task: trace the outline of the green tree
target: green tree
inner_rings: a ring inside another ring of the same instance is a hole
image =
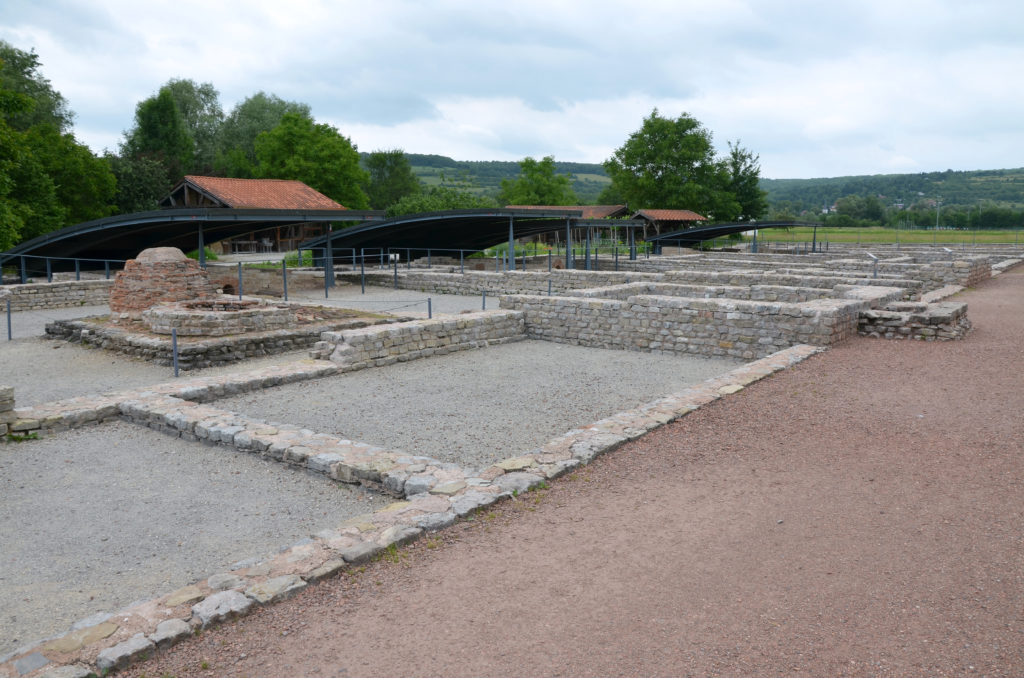
[[[529,156],[520,161],[520,173],[515,180],[504,179],[501,183],[501,190],[498,196],[499,203],[503,205],[574,205],[579,202],[571,187],[572,181],[571,175],[560,175],[555,173],[554,156],[546,156],[540,162]]]
[[[166,172],[166,191],[183,177],[192,167],[194,155],[194,144],[182,117],[170,88],[165,86],[160,89],[157,95],[140,102],[136,108],[134,127],[127,134],[122,150],[123,155],[152,158],[164,165]]]
[[[435,186],[418,193],[406,196],[387,208],[387,216],[392,217],[410,214],[441,211],[454,209],[497,208],[499,204],[490,197],[476,195],[468,191],[449,186]]]
[[[24,131],[37,124],[49,123],[62,133],[70,131],[74,116],[63,96],[52,88],[50,82],[38,72],[41,63],[34,51],[25,52],[16,48],[4,41],[0,40],[0,90],[23,95],[31,104],[18,110],[7,110],[4,115],[8,124],[17,131]]]
[[[41,124],[33,127],[25,134],[25,141],[31,152],[53,184],[57,200],[63,209],[65,222],[72,224],[106,217],[113,213],[116,187],[116,180],[108,165],[103,159],[96,157],[88,147],[77,142],[71,133],[62,134],[50,124]]]
[[[166,168],[158,161],[150,157],[119,156],[108,154],[105,158],[116,180],[116,189],[114,201],[118,213],[130,213],[154,210],[158,209],[160,200],[167,192]]]
[[[277,127],[260,135],[256,141],[257,172],[259,177],[300,180],[348,208],[367,209],[369,201],[362,187],[367,181],[367,174],[359,167],[359,157],[355,146],[334,127],[326,124],[316,124],[310,119],[296,113],[286,113]]]
[[[280,124],[285,114],[292,113],[312,120],[309,106],[302,103],[285,101],[275,95],[258,92],[235,106],[220,126],[217,138],[217,157],[215,161],[215,169],[226,176],[241,178],[251,178],[256,176],[256,139],[261,133],[270,131]]]
[[[371,152],[365,162],[369,177],[366,191],[371,209],[385,209],[407,195],[419,193],[422,187],[413,172],[408,158],[401,149],[391,149]]]
[[[164,87],[168,89],[177,106],[180,115],[193,143],[193,162],[187,173],[200,174],[209,174],[213,169],[217,150],[218,136],[224,116],[219,100],[219,93],[212,83],[198,83],[190,79],[171,79]]]
[[[728,219],[739,211],[739,204],[728,189],[729,173],[725,163],[715,160],[711,134],[697,120],[685,113],[673,120],[661,116],[656,108],[643,122],[641,129],[633,133],[604,165],[616,188],[634,209],[649,208],[668,208],[693,210],[715,220]]]
[[[768,210],[767,193],[760,188],[760,174],[759,157],[741,146],[738,141],[734,144],[728,141],[729,153],[726,162],[729,174],[729,188],[739,206],[739,213],[729,220],[744,221],[760,218]]]

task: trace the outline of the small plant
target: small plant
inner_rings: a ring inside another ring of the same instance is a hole
[[[425,541],[426,548],[432,550],[438,548],[442,543],[440,539],[433,537],[428,537]]]
[[[213,250],[208,247],[204,247],[204,255],[206,261],[218,261],[218,255]],[[187,257],[191,259],[198,260],[199,258],[198,250],[194,250],[186,254]]]
[[[38,432],[30,432],[25,434],[7,433],[7,440],[10,442],[23,442],[31,440],[38,440],[39,436]]]
[[[200,668],[203,670],[209,670],[210,666],[208,662],[209,661],[203,660],[200,664]]]
[[[399,548],[397,544],[391,543],[377,558],[393,563],[399,563],[407,559],[408,554],[401,550]]]

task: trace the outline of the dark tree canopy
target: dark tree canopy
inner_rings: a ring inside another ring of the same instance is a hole
[[[386,209],[404,197],[418,193],[421,189],[420,182],[413,173],[409,160],[401,149],[376,150],[366,157],[365,163],[369,178],[366,191],[371,209]]]
[[[34,50],[27,52],[18,49],[0,39],[0,90],[24,95],[31,103],[28,107],[17,111],[8,111],[5,115],[8,124],[15,130],[24,131],[37,124],[49,123],[62,133],[69,132],[72,126],[74,115],[63,96],[53,89],[49,81],[39,73],[41,63]]]
[[[194,145],[170,88],[164,86],[156,95],[137,104],[134,128],[127,134],[123,149],[123,155],[152,158],[163,164],[166,170],[166,191],[192,169],[194,154]]]
[[[308,118],[296,113],[286,113],[277,127],[261,134],[256,141],[257,175],[263,178],[290,179],[301,181],[347,207],[355,209],[366,209],[369,203],[362,186],[367,182],[367,174],[360,168],[357,150],[336,128],[326,124],[317,124]]]
[[[259,92],[236,105],[220,126],[217,141],[217,156],[215,165],[218,172],[230,177],[249,178],[256,176],[256,139],[261,133],[270,131],[280,124],[285,114],[292,113],[312,120],[310,108],[306,104],[286,101],[275,95]]]
[[[466,190],[450,186],[435,186],[421,192],[406,196],[387,208],[387,216],[392,217],[425,212],[433,212],[454,209],[495,208],[499,206],[492,198],[476,195]]]
[[[747,209],[757,209],[753,195],[747,195],[748,204],[745,208],[732,188],[735,179],[737,188],[747,189],[747,182],[759,172],[755,157],[737,146],[738,175],[731,174],[729,161],[716,159],[711,134],[697,120],[685,113],[674,119],[662,117],[656,108],[643,122],[641,129],[633,133],[604,165],[613,182],[613,188],[633,209],[648,208],[690,209],[717,221],[737,220]]]
[[[527,157],[520,161],[520,174],[515,180],[503,180],[498,198],[499,203],[505,205],[574,205],[578,203],[578,199],[572,188],[572,175],[556,174],[554,156],[547,156],[538,161],[531,157]]]
[[[164,87],[168,89],[177,106],[183,123],[193,141],[193,164],[187,173],[206,174],[212,172],[217,150],[218,136],[224,117],[217,89],[210,83],[200,84],[188,79],[171,79]]]
[[[759,157],[741,146],[738,140],[736,143],[728,142],[729,154],[726,160],[729,176],[729,189],[735,197],[740,210],[734,217],[722,217],[731,221],[745,221],[759,218],[767,212],[768,206],[766,194],[760,187],[760,174]]]

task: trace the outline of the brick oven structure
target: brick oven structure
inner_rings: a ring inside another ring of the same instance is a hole
[[[111,291],[109,302],[112,320],[124,319],[141,320],[142,312],[151,307],[160,304],[217,298],[218,294],[207,274],[196,261],[188,258],[179,249],[170,247],[144,249],[136,259],[127,261],[123,270],[118,273]]]

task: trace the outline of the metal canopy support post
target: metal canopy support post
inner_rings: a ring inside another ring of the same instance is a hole
[[[48,256],[45,260],[46,268],[47,282],[50,283],[53,281],[52,276],[52,264],[51,260]]]
[[[584,251],[585,259],[585,264],[584,269],[589,271],[591,268],[591,228],[588,226],[585,231],[585,247]]]
[[[198,244],[198,259],[200,267],[206,269],[205,247],[203,227],[203,222],[199,221],[198,224],[198,231],[197,236]]]
[[[26,257],[21,255],[20,260],[20,276],[22,285],[27,283],[27,276]]]
[[[571,221],[567,216],[566,221],[566,269],[571,270],[574,268],[574,263],[572,257]]]
[[[333,258],[333,245],[332,240],[333,224],[328,222],[328,231],[327,235],[324,265],[325,279],[325,287],[334,287],[334,281],[333,272],[334,267]]]
[[[509,216],[509,255],[508,259],[509,265],[509,270],[516,270],[514,243],[514,216]]]

